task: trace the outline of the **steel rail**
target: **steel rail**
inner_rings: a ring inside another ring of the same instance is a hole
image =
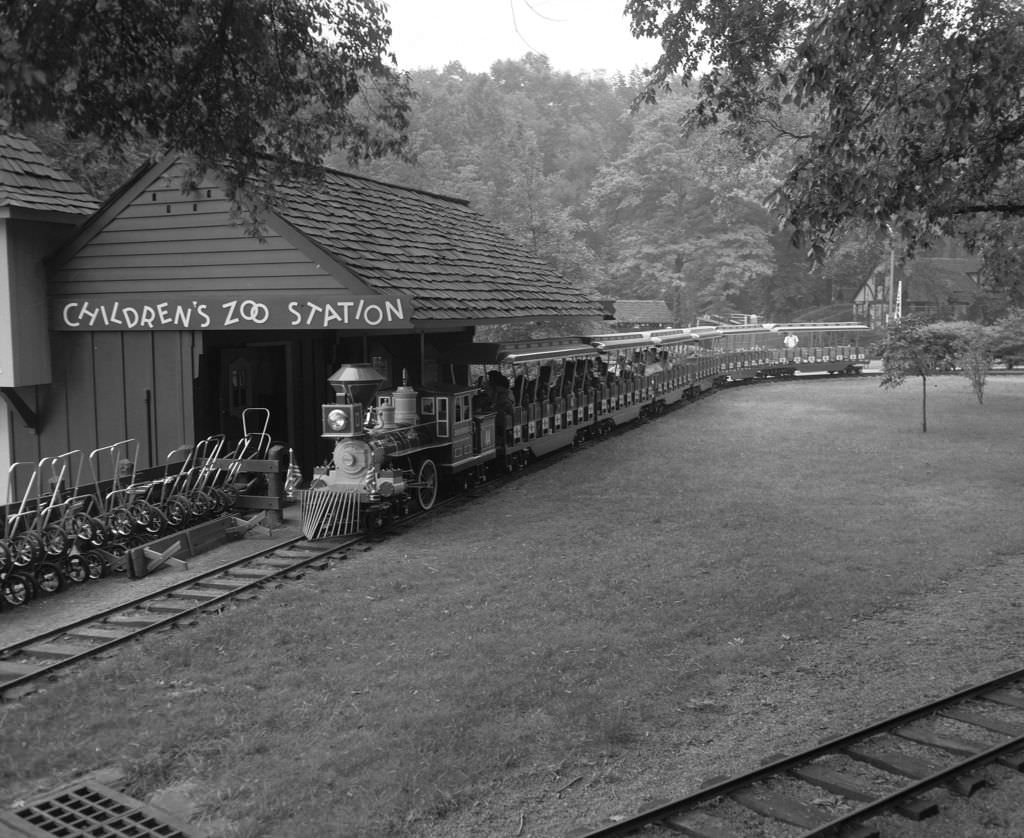
[[[301,535],[259,550],[185,579],[168,585],[158,590],[93,613],[88,616],[66,623],[54,629],[50,629],[24,641],[18,641],[0,649],[0,660],[10,657],[11,653],[16,653],[26,645],[43,642],[43,638],[60,635],[80,626],[96,622],[110,615],[141,605],[155,597],[173,592],[175,590],[200,582],[204,579],[218,574],[238,565],[256,559],[267,551],[288,546],[303,540]]]
[[[352,537],[340,543],[336,540],[310,550],[297,547],[301,543],[314,545],[299,537],[259,550],[167,587],[40,634],[0,650],[0,669],[4,663],[17,663],[18,658],[42,658],[46,654],[33,654],[33,648],[44,647],[74,633],[78,629],[90,627],[104,631],[124,631],[116,636],[97,640],[81,647],[81,651],[49,659],[45,663],[31,664],[32,670],[0,681],[0,695],[27,685],[52,673],[88,659],[150,632],[182,620],[310,564],[342,553],[363,538]],[[268,568],[257,577],[246,579],[239,577],[238,584],[189,603],[181,596],[181,606],[160,616],[146,607],[174,598],[176,593],[203,585],[218,577],[230,576],[231,571],[275,557],[289,559],[287,564]],[[134,625],[125,624],[117,628],[109,621],[119,616],[145,621]],[[299,548],[307,555],[283,557],[282,551]]]
[[[694,811],[702,804],[724,798],[766,780],[787,776],[787,771],[828,755],[841,755],[850,747],[880,734],[894,732],[914,721],[942,715],[942,711],[972,699],[982,698],[1010,685],[1024,686],[1024,668],[1003,675],[877,722],[851,733],[830,739],[797,754],[776,758],[753,771],[722,780],[716,780],[696,792],[671,801],[659,803],[622,820],[589,830],[575,829],[568,834],[573,838],[610,838],[629,835],[647,826],[662,825],[671,818]],[[869,802],[833,820],[802,833],[802,837],[835,835],[857,823],[882,812],[891,811],[902,802],[1008,754],[1024,749],[1024,721],[1021,734],[991,748],[958,760],[937,773],[904,785],[889,795]],[[1020,707],[1024,710],[1024,694]],[[701,834],[696,830],[689,834]]]

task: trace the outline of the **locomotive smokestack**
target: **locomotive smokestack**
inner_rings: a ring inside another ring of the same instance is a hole
[[[384,380],[382,375],[370,364],[345,364],[340,367],[328,378],[328,382],[334,391],[337,404],[360,404],[364,410],[371,405],[376,394]]]

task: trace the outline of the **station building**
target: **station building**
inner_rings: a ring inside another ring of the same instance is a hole
[[[129,438],[138,441],[139,469],[162,465],[170,451],[217,433],[237,439],[246,407],[269,408],[271,437],[293,448],[307,474],[323,458],[319,405],[334,398],[326,378],[343,362],[370,362],[380,370],[387,386],[444,382],[457,372],[449,359],[462,358],[481,324],[603,317],[601,303],[572,285],[464,201],[327,169],[322,178],[281,183],[273,208],[266,211],[259,235],[249,235],[217,174],[208,172],[192,190],[182,190],[192,161],[173,154],[141,170],[101,206],[63,175],[25,138],[9,134],[0,145],[0,223],[4,251],[0,274],[6,296],[0,327],[0,390],[5,402],[0,421],[0,475],[10,464],[78,450],[86,452]]]

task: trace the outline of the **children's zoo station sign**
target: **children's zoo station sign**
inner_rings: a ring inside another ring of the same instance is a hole
[[[122,300],[108,295],[58,297],[51,302],[51,328],[61,331],[248,330],[291,329],[369,330],[410,327],[411,308],[408,298],[397,296],[342,296],[325,292],[310,294],[290,294],[286,292],[242,292],[235,294],[186,294],[171,297],[152,294],[134,294]]]

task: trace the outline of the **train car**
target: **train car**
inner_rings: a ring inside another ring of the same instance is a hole
[[[762,371],[774,358],[770,348],[775,336],[771,328],[764,324],[723,324],[715,327],[715,350],[721,358],[722,372],[721,382],[748,382],[760,377]]]
[[[792,323],[772,324],[768,327],[776,336],[773,342],[775,361],[770,366],[770,374],[792,375],[803,373],[859,374],[868,361],[867,348],[860,343],[870,331],[867,325],[854,322],[826,322],[822,323]]]
[[[598,355],[593,346],[580,338],[572,337],[507,344],[495,346],[493,365],[509,379],[512,408],[499,435],[500,455],[508,469],[521,468],[533,457],[539,457],[574,444],[595,421],[597,408],[594,393],[599,368]]]

